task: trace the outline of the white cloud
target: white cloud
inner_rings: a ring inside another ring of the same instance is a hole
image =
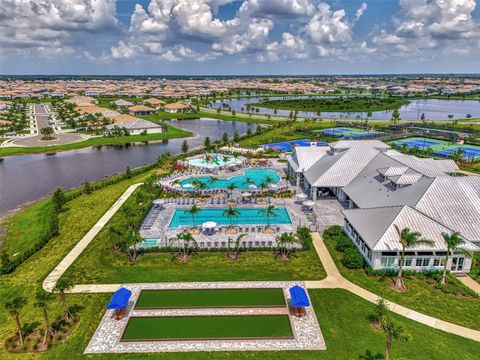
[[[41,56],[55,56],[72,53],[76,45],[81,43],[84,35],[115,29],[119,26],[115,14],[115,0],[38,0],[34,1],[26,0],[1,0],[0,5],[0,47],[12,49],[17,55],[32,56],[33,52]]]
[[[467,54],[478,49],[478,40],[480,36],[480,22],[472,17],[476,7],[476,0],[400,0],[401,12],[392,19],[393,31],[389,32],[382,30],[373,37],[373,42],[378,45],[388,47],[389,54],[407,56],[415,54],[428,56],[432,54],[428,50],[434,50],[437,54],[450,52]],[[462,47],[464,51],[457,51]]]

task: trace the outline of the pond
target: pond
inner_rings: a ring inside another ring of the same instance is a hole
[[[14,210],[26,202],[37,200],[47,196],[58,186],[66,189],[79,186],[86,180],[93,182],[116,173],[123,172],[127,166],[134,168],[155,161],[160,154],[167,152],[179,155],[184,139],[175,139],[156,142],[95,147],[57,153],[53,155],[42,154],[7,157],[0,161],[0,215],[9,210]],[[257,125],[238,122],[233,122],[203,118],[192,120],[170,121],[171,125],[190,131],[196,135],[188,139],[190,149],[203,145],[206,135],[212,140],[220,139],[225,131],[231,138],[236,130],[240,134],[246,133],[249,127],[253,132]]]
[[[399,109],[400,115],[402,120],[417,121],[421,119],[422,114],[425,114],[425,119],[429,120],[446,121],[452,120],[448,116],[453,114],[453,119],[465,118],[468,113],[474,118],[480,117],[480,100],[456,100],[434,99],[411,99],[409,104],[403,106]],[[298,99],[309,98],[313,96],[299,96],[295,97],[281,96],[273,96],[271,97],[261,97],[239,98],[220,100],[211,103],[212,107],[216,108],[220,107],[222,102],[229,105],[231,109],[239,112],[246,111],[246,104],[251,104],[266,100]],[[320,116],[324,118],[336,118],[338,119],[343,117],[352,118],[360,117],[364,119],[368,113],[362,112],[322,112]],[[371,119],[386,120],[391,119],[392,110],[387,111],[376,111],[372,113]],[[254,112],[254,114],[269,114],[274,115],[274,109],[268,108],[259,108],[259,112]],[[315,112],[298,111],[298,116],[307,117],[319,117]],[[288,116],[291,111],[278,109],[276,115]],[[329,98],[335,96],[314,96],[318,98]]]

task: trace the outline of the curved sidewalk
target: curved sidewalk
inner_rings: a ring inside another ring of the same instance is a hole
[[[130,196],[142,183],[138,183],[130,186],[97,222],[45,279],[43,283],[44,290],[52,292],[58,280],[80,255],[111,218],[125,202]],[[374,303],[381,297],[354,284],[343,277],[338,270],[319,233],[312,233],[314,247],[326,271],[327,275],[325,279],[318,281],[305,281],[306,287],[310,289],[335,288],[344,289],[370,302]],[[387,301],[390,310],[393,312],[430,327],[476,341],[480,342],[480,331],[474,330],[444,321],[418,312],[392,302]],[[92,293],[115,292],[122,284],[81,284],[73,287],[69,292],[72,293]]]
[[[376,303],[380,297],[379,296],[352,283],[343,277],[338,270],[329,252],[319,234],[320,233],[312,233],[314,246],[327,273],[327,278],[320,281],[305,281],[306,286],[311,289],[322,288],[339,288],[344,289],[372,303]],[[389,301],[385,299],[389,305],[389,309],[393,312],[415,321],[436,329],[440,330],[480,342],[480,331],[474,330],[451,323],[426,315]]]

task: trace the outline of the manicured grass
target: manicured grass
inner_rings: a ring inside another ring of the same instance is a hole
[[[176,119],[181,120],[188,119],[209,118],[222,120],[227,121],[241,122],[259,124],[274,124],[278,122],[271,120],[259,118],[253,118],[229,115],[222,113],[219,114],[214,112],[202,111],[191,113],[177,114],[160,111],[154,115],[139,116],[145,119],[150,121],[157,122],[161,120],[167,120]]]
[[[217,360],[229,358],[242,359],[293,360],[316,359],[358,359],[369,351],[375,354],[384,352],[385,336],[369,326],[366,317],[372,308],[371,304],[345,291],[336,289],[328,290],[309,290],[310,298],[324,335],[328,349],[324,351],[220,352],[129,354],[105,354],[92,356],[97,359],[115,360],[119,359],[126,360],[154,359],[165,360]],[[43,322],[42,311],[33,307],[32,295],[40,288],[43,280],[48,274],[126,189],[131,184],[141,181],[146,174],[96,191],[90,195],[83,195],[67,204],[70,210],[60,215],[60,236],[52,240],[11,274],[0,276],[0,339],[6,339],[15,333],[15,324],[4,308],[4,304],[14,296],[26,296],[29,300],[27,305],[21,312],[21,323],[37,323],[39,328]],[[65,343],[44,353],[24,355],[9,354],[0,343],[0,359],[15,360],[20,358],[58,360],[90,359],[83,352],[103,315],[112,294],[67,294],[68,305],[75,305],[79,309],[80,321],[73,332]],[[409,320],[393,315],[395,319],[403,324],[411,332],[413,339],[409,344],[394,343],[391,358],[418,359],[420,352],[422,359],[477,359],[480,351],[480,343],[471,341],[430,328]],[[49,307],[49,314],[52,319],[60,315],[62,310],[59,297],[54,294],[54,300]],[[195,270],[198,274],[203,271],[203,262],[199,261]],[[164,266],[178,264],[172,255]],[[299,277],[315,270],[307,266]],[[144,280],[149,281],[147,276],[150,269],[145,270]],[[256,267],[242,269],[254,273]],[[262,270],[269,271],[268,260]],[[74,279],[79,280],[81,274],[75,274]],[[104,266],[108,266],[109,259],[105,259]],[[278,261],[270,255],[270,261]],[[273,269],[270,273],[275,274],[277,269]],[[195,255],[191,261],[200,258]],[[233,266],[227,271],[235,271]]]
[[[303,99],[273,100],[259,102],[250,104],[251,106],[255,107],[274,108],[279,109],[315,112],[320,111],[341,111],[349,112],[354,111],[358,112],[377,111],[398,109],[400,107],[409,103],[409,101],[404,99],[385,97],[378,98],[376,97],[338,97],[336,98],[325,98]]]
[[[364,270],[349,269],[344,266],[341,261],[342,254],[335,250],[335,242],[332,240],[324,240],[326,245],[336,264],[343,276],[352,282],[380,296],[399,304],[428,315],[460,325],[474,329],[480,330],[480,299],[447,294],[418,278],[414,277],[404,277],[404,281],[407,287],[407,291],[403,292],[398,292],[393,289],[392,285],[395,278],[388,277],[370,276],[366,274]]]
[[[282,289],[264,289],[259,288],[255,289],[196,289],[174,290],[142,290],[142,291],[135,305],[135,309],[148,308],[173,308],[196,307],[251,307],[274,306],[285,306],[285,300]]]
[[[4,242],[3,247],[9,255],[13,255],[24,251],[34,246],[38,243],[48,227],[50,215],[53,211],[53,206],[50,200],[48,199],[36,203],[23,209],[14,216],[8,227],[7,235]]]
[[[164,317],[133,317],[129,319],[122,340],[150,340],[183,339],[209,339],[254,338],[289,338],[293,337],[288,315],[259,315],[257,316],[208,316]]]
[[[179,138],[192,136],[192,133],[166,124],[167,131],[162,133],[149,134],[143,135],[135,135],[116,137],[98,137],[79,142],[63,145],[55,146],[33,147],[5,147],[0,149],[0,157],[5,156],[9,156],[31,154],[50,152],[58,152],[88,147],[106,145],[122,144],[127,143],[152,141]]]

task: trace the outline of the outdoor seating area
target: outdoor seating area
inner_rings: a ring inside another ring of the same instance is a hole
[[[117,320],[115,316],[115,310],[107,310],[86,349],[84,354],[150,352],[169,352],[233,350],[322,350],[326,348],[322,333],[313,309],[309,305],[309,299],[303,282],[276,281],[220,282],[126,284],[114,294],[112,300],[117,297],[116,293],[127,291],[131,294],[123,317]]]

